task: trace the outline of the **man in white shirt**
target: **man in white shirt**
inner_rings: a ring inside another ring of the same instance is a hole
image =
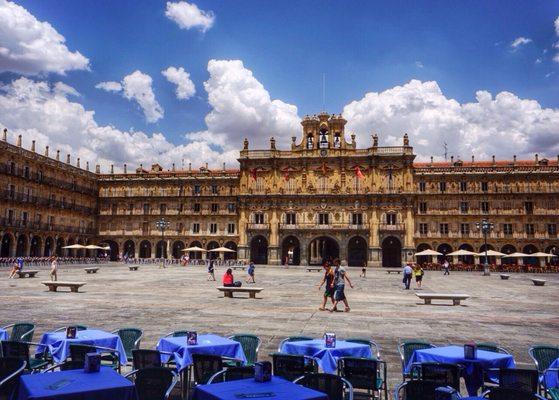
[[[411,280],[412,278],[413,270],[409,263],[408,263],[404,266],[403,271],[403,282],[405,286],[405,289],[408,290],[410,289]]]

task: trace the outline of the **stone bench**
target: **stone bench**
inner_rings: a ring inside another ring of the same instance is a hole
[[[460,301],[468,299],[471,296],[464,294],[450,294],[428,293],[416,293],[416,296],[424,300],[425,304],[431,304],[431,300],[452,300],[454,305],[460,305]]]
[[[305,269],[309,272],[317,271],[315,272],[319,272],[323,269],[319,267],[309,267],[311,268],[307,268]]]
[[[23,278],[27,277],[32,278],[40,271],[37,270],[27,270],[23,271],[17,271],[19,278]]]
[[[500,274],[500,278],[503,280],[508,280],[510,277],[510,275],[508,274]]]
[[[234,269],[232,270],[236,270],[240,269],[244,271],[247,268],[243,266],[234,266],[230,268]]]
[[[77,293],[79,288],[85,285],[87,283],[83,282],[75,282],[53,281],[45,281],[41,283],[48,287],[49,291],[56,292],[59,286],[60,287],[69,287],[71,291]]]
[[[546,280],[542,279],[532,279],[533,284],[536,286],[544,286],[546,282]]]
[[[216,288],[218,289],[216,290],[223,292],[225,297],[233,298],[233,293],[249,293],[249,297],[252,298],[256,298],[256,293],[258,293],[262,291],[264,289],[260,288],[256,288],[236,287],[227,287],[221,286]]]
[[[387,274],[398,273],[396,274],[401,274],[402,270],[400,269],[386,269]]]
[[[129,270],[132,271],[136,271],[140,268],[139,267],[138,265],[133,265],[135,266],[129,266]]]
[[[97,273],[97,272],[99,269],[99,267],[90,267],[88,268],[84,268],[84,271],[88,274],[93,274]]]

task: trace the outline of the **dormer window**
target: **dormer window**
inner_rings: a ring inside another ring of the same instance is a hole
[[[336,132],[334,138],[333,147],[336,148],[340,148],[341,146],[341,142],[340,133],[338,132]]]
[[[307,138],[307,149],[312,150],[314,145],[313,142],[313,138],[312,134],[309,134]]]

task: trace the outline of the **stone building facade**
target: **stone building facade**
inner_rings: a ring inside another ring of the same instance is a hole
[[[0,180],[5,195],[0,204],[0,236],[10,244],[2,247],[3,254],[18,254],[17,241],[21,234],[28,240],[38,237],[44,255],[46,239],[90,243],[110,244],[112,257],[125,256],[139,258],[179,257],[185,247],[199,246],[207,250],[223,245],[236,251],[225,256],[263,263],[319,264],[324,257],[339,257],[352,265],[399,266],[416,252],[429,248],[446,254],[459,248],[478,252],[484,250],[484,238],[475,225],[486,217],[494,227],[488,238],[488,248],[507,253],[518,252],[533,253],[537,251],[559,253],[558,226],[559,161],[536,157],[532,160],[485,161],[452,159],[446,162],[417,163],[407,135],[403,135],[401,146],[378,146],[378,136],[373,134],[368,148],[357,148],[354,135],[346,134],[344,117],[323,113],[302,119],[302,137],[293,136],[290,150],[279,150],[273,137],[267,150],[252,150],[245,139],[239,158],[239,169],[175,168],[164,169],[156,164],[120,172],[94,173],[21,147],[1,141]],[[19,199],[29,186],[36,197],[47,198],[53,193],[56,201],[75,204],[74,209],[37,204]],[[66,184],[59,187],[22,177],[20,172],[12,173],[12,161],[17,171],[27,166]],[[53,215],[56,229],[44,231],[42,224],[23,227],[8,221],[21,221],[25,211],[30,222],[38,212],[41,219]],[[155,223],[161,217],[170,223],[163,238]],[[523,262],[538,263],[536,259],[526,258]],[[203,253],[190,253],[191,257],[203,257]],[[80,232],[65,232],[70,226]],[[464,262],[479,261],[465,257]]]

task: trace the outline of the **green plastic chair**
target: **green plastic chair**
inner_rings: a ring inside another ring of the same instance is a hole
[[[282,353],[282,348],[283,344],[289,342],[304,341],[309,340],[313,340],[313,338],[312,337],[302,336],[291,336],[286,338],[281,341],[278,347],[278,352],[281,353]]]
[[[398,352],[399,352],[402,364],[402,372],[404,380],[409,377],[409,373],[404,372],[407,365],[413,354],[417,350],[422,350],[437,347],[432,344],[424,341],[413,339],[406,339],[408,340],[401,341],[398,345]]]
[[[136,350],[140,348],[140,343],[143,336],[143,331],[138,328],[122,328],[112,332],[113,334],[117,334],[120,338],[123,345],[126,353],[127,359],[130,363],[132,360],[132,350]]]
[[[380,347],[375,341],[364,338],[349,338],[344,341],[349,342],[363,344],[367,345],[370,347],[374,358],[379,359],[380,359]]]
[[[553,400],[559,400],[559,388],[551,388],[553,389],[548,389],[548,394],[551,398]]]
[[[19,322],[3,327],[4,330],[12,329],[11,330],[9,341],[31,342],[34,334],[35,326],[33,323],[27,322]]]
[[[549,368],[550,364],[558,358],[559,358],[559,347],[551,345],[543,344],[534,346],[529,349],[529,354],[535,363],[536,366],[539,373],[542,374],[545,370]]]
[[[257,361],[259,348],[261,344],[261,340],[258,336],[251,334],[243,334],[245,333],[231,336],[228,338],[240,343],[244,353],[247,360],[247,366],[252,366]]]
[[[8,358],[12,358],[21,360],[26,362],[26,370],[32,372],[43,369],[48,365],[49,365],[49,361],[40,358],[30,357],[30,346],[37,346],[31,343],[19,341],[1,341],[1,352],[3,357]]]

